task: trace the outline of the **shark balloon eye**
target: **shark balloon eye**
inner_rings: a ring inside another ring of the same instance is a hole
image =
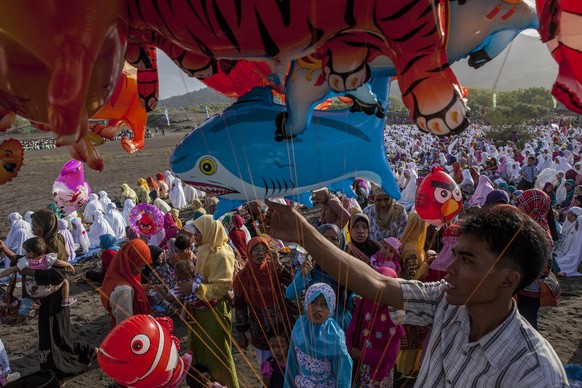
[[[146,335],[140,334],[141,335],[137,335],[132,339],[131,344],[131,349],[135,354],[140,355],[145,353],[149,350],[150,346],[150,340]]]
[[[216,165],[215,161],[209,158],[206,158],[201,160],[200,165],[200,169],[203,174],[207,175],[211,175],[215,173],[216,171]]]

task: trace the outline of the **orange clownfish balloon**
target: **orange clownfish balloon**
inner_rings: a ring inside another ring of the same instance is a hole
[[[451,176],[444,172],[443,168],[437,167],[433,167],[433,171],[425,177],[417,189],[415,199],[415,208],[420,217],[428,223],[438,227],[442,226],[454,218],[462,210],[462,195],[461,191]]]
[[[23,163],[23,149],[20,141],[13,139],[7,139],[0,144],[0,185],[10,181],[15,177],[16,177]]]
[[[141,387],[145,388],[162,387],[175,387],[185,378],[192,359],[191,353],[187,353],[180,357],[178,353],[179,345],[179,340],[170,333],[173,329],[173,321],[169,318],[154,318],[149,315],[140,314],[131,317],[118,324],[105,338],[99,347],[98,361],[103,371],[121,385],[129,387]]]

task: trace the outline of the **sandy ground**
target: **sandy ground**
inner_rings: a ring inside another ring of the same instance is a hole
[[[146,139],[145,148],[134,155],[125,154],[117,142],[109,142],[99,148],[105,159],[105,170],[101,172],[85,170],[86,178],[94,192],[105,190],[113,200],[119,195],[119,185],[125,181],[133,187],[139,177],[146,177],[169,168],[168,157],[186,132],[168,133],[164,136],[157,136],[152,139]],[[0,238],[4,237],[9,227],[7,215],[16,210],[22,214],[28,210],[35,210],[45,207],[51,200],[51,187],[63,164],[70,159],[67,149],[26,151],[24,165],[18,177],[13,181],[0,187],[1,204],[0,209]],[[582,314],[582,278],[561,279],[564,290],[560,306],[553,308],[542,308],[540,315],[540,330],[554,347],[563,363],[573,363],[582,364],[582,325],[580,321]],[[72,282],[71,293],[80,301],[71,307],[71,320],[77,337],[97,347],[109,330],[109,318],[105,315],[97,292],[89,285]],[[38,367],[37,348],[38,343],[37,320],[20,325],[2,326],[0,335],[7,349],[12,369],[24,375],[36,371]],[[253,351],[240,352],[233,350],[241,387],[259,387],[259,381],[251,368],[256,364]],[[103,374],[98,365],[94,365],[89,371],[68,381],[67,387],[106,387],[112,385],[112,379]],[[175,332],[184,345],[182,349],[186,349],[187,327],[177,320]],[[77,267],[77,272],[81,273],[93,263],[85,262]]]

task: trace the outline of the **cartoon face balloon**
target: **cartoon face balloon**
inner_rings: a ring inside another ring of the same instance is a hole
[[[462,210],[462,195],[461,191],[451,176],[444,172],[443,168],[437,167],[433,167],[433,171],[427,175],[418,187],[415,198],[415,208],[420,217],[427,222],[438,227],[442,226],[454,218]]]
[[[173,325],[171,318],[154,318],[148,315],[141,314],[130,317],[119,324],[105,337],[99,348],[98,361],[103,371],[122,385],[130,387],[175,387],[184,379],[191,363],[191,354],[187,353],[181,357],[178,355],[179,341],[172,333]]]
[[[87,203],[91,193],[89,184],[84,181],[84,171],[83,164],[79,161],[75,160],[71,160],[64,165],[55,181],[53,185],[53,196],[58,208],[66,215],[76,211]]]
[[[0,144],[0,185],[9,181],[16,177],[23,163],[23,149],[21,143],[15,139],[7,139]]]
[[[141,203],[132,208],[129,215],[130,226],[139,234],[143,236],[152,236],[159,232],[163,227],[163,215],[161,211],[154,206],[149,204]]]

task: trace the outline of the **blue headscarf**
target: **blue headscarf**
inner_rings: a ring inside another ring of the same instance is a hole
[[[302,315],[296,323],[292,331],[285,374],[285,386],[310,386],[308,385],[347,387],[351,386],[352,372],[352,360],[347,350],[344,333],[332,316],[335,306],[335,294],[332,288],[324,283],[316,283],[309,287],[305,296],[305,308],[319,296],[323,295],[331,314],[323,323],[317,324],[310,321],[306,315]]]
[[[100,236],[99,237],[100,245],[101,249],[106,250],[111,249],[109,250],[119,251],[120,247],[116,245],[117,241],[116,237],[110,234],[104,234]]]

